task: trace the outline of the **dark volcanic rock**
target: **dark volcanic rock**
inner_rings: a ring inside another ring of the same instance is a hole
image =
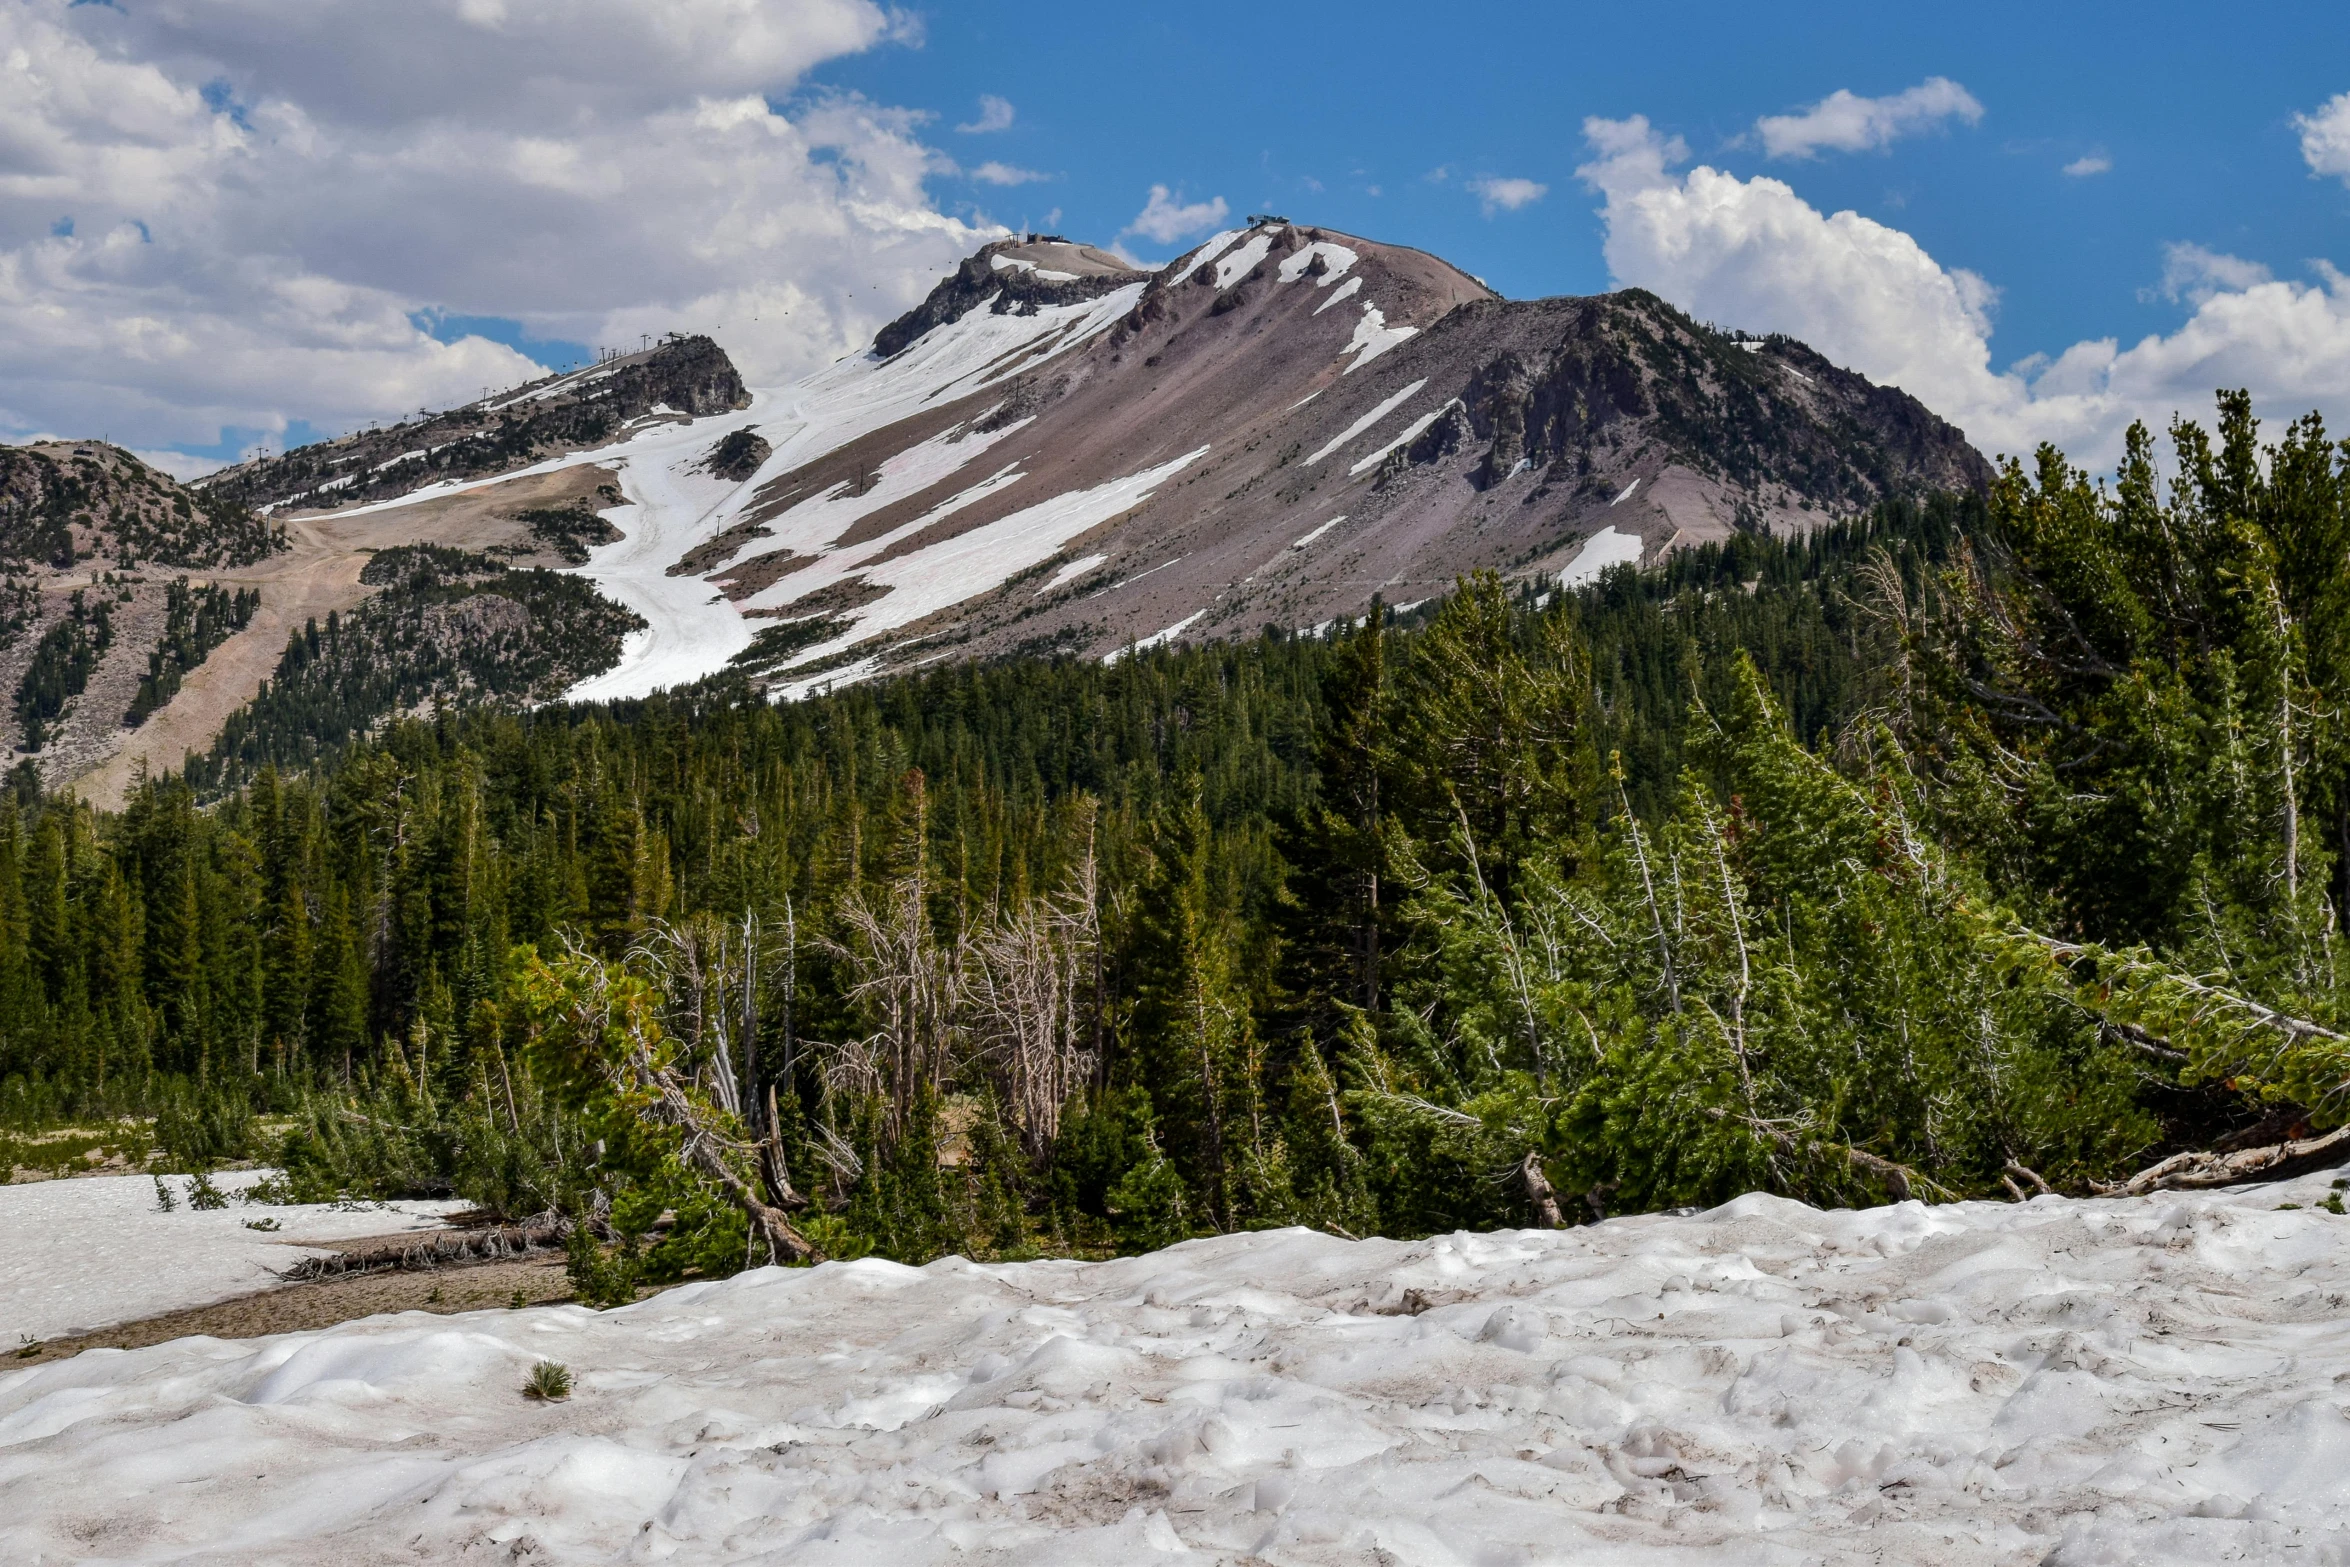
[[[962,262],[955,273],[935,286],[923,303],[883,328],[874,341],[874,352],[884,358],[894,356],[925,333],[991,301],[995,314],[1032,313],[1040,307],[1070,304],[1092,299],[1151,276],[1096,248],[1047,238],[1035,241],[1009,240],[990,244]]]
[[[707,469],[713,476],[740,482],[752,477],[771,452],[770,444],[755,432],[745,429],[731,432],[713,447],[706,462]]]

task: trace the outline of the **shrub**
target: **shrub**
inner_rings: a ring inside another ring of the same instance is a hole
[[[557,1402],[567,1400],[572,1390],[572,1374],[565,1365],[542,1359],[534,1367],[521,1390],[525,1398],[541,1402]]]

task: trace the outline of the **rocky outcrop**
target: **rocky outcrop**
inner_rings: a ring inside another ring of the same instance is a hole
[[[949,323],[986,304],[995,314],[1033,314],[1040,308],[1078,303],[1099,297],[1150,275],[1095,247],[1071,244],[1057,236],[1034,236],[991,243],[963,261],[955,272],[935,286],[922,304],[893,321],[876,336],[872,350],[882,358],[892,357],[933,328]]]
[[[708,336],[674,336],[647,350],[385,428],[365,430],[233,467],[199,481],[202,493],[247,506],[325,510],[404,495],[429,483],[497,475],[563,453],[608,443],[646,420],[706,417],[748,406],[750,396],[726,351]]]

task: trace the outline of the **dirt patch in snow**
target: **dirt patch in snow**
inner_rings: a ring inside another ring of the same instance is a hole
[[[48,1340],[0,1362],[0,1369],[64,1359],[92,1348],[133,1349],[193,1336],[236,1339],[321,1329],[379,1314],[415,1311],[445,1314],[501,1307],[557,1305],[574,1299],[561,1255],[552,1255],[427,1271],[385,1272],[279,1287],[204,1306],[171,1312],[98,1331]]]

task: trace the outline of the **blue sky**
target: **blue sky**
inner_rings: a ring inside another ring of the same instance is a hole
[[[0,0],[0,374],[0,439],[105,432],[183,471],[476,396],[654,332],[709,331],[756,385],[773,385],[859,347],[1000,225],[1034,224],[1165,260],[1205,232],[1217,201],[1230,221],[1263,209],[1438,252],[1516,298],[1641,284],[1722,325],[1791,332],[1863,373],[1914,392],[1993,452],[2053,439],[2102,464],[2128,420],[2205,409],[2214,385],[2249,385],[2270,418],[2315,407],[2350,428],[2349,280],[2350,150],[2350,6],[2099,6],[1252,4],[1051,7],[984,0],[896,9],[867,0],[237,0],[232,5]]]
[[[1715,166],[1785,179],[1821,210],[1852,209],[1912,233],[1943,264],[1971,268],[1999,289],[1994,344],[2000,363],[2090,337],[2167,330],[2183,312],[2159,295],[2166,242],[2188,241],[2297,274],[2310,256],[2350,262],[2350,191],[2303,166],[2292,117],[2350,86],[2350,5],[2260,7],[2264,20],[2203,5],[1800,5],[1243,4],[1230,0],[1071,9],[982,2],[924,9],[921,47],[885,47],[828,65],[816,80],[937,113],[931,139],[962,159],[984,155],[1055,177],[1010,191],[941,179],[941,197],[1014,224],[1059,207],[1069,234],[1106,241],[1132,218],[1154,181],[1246,211],[1271,210],[1437,251],[1514,297],[1601,291],[1609,282],[1592,195],[1577,184],[1585,117],[1644,114]],[[1797,110],[1837,91],[1889,95],[1935,75],[1959,81],[1984,107],[1980,122],[1904,138],[1882,151],[1775,161],[1740,143],[1761,116]],[[1533,179],[1550,187],[1536,204],[1486,217],[1465,181],[1480,174]],[[988,92],[1016,107],[1012,128],[988,137],[955,135]],[[2109,172],[2067,177],[2064,166],[2100,155]]]

